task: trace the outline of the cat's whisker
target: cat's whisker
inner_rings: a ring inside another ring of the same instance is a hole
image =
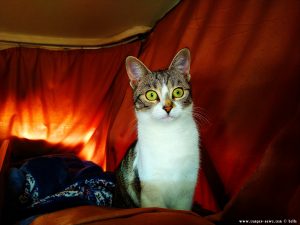
[[[195,106],[193,108],[193,112],[200,113],[205,116],[207,116],[207,112],[204,108]]]
[[[205,111],[205,109],[201,107],[195,107],[194,105],[193,109],[193,113],[192,111],[194,117],[199,123],[200,126],[209,125],[211,124],[207,114]]]

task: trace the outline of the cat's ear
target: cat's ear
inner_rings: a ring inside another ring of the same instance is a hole
[[[130,80],[130,84],[132,88],[135,88],[137,84],[137,83],[142,77],[151,72],[141,61],[136,58],[132,56],[128,56],[126,59],[126,68],[128,76]]]
[[[188,48],[183,48],[176,54],[171,63],[169,67],[169,69],[174,69],[178,71],[184,75],[189,82],[190,78],[190,60],[191,62],[190,52]]]

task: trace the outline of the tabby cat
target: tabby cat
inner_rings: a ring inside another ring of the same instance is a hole
[[[199,133],[193,115],[193,105],[190,86],[190,53],[188,49],[184,48],[177,53],[167,70],[152,72],[140,61],[136,58],[131,56],[127,57],[126,62],[126,69],[130,80],[130,84],[133,90],[134,102],[137,120],[138,130],[138,139],[135,145],[132,146],[121,163],[116,173],[117,180],[116,191],[114,202],[116,206],[123,207],[158,207],[189,210],[192,206],[195,187],[198,174],[200,156],[199,153]]]

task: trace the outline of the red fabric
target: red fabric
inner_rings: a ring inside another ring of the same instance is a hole
[[[162,224],[165,225],[180,225],[184,224],[195,225],[212,225],[212,223],[206,220],[198,215],[191,212],[180,210],[174,210],[155,208],[148,208],[122,209],[104,208],[92,206],[80,206],[82,207],[77,207],[58,211],[53,213],[46,214],[39,217],[33,221],[32,225],[45,225],[43,224],[52,225],[68,225],[72,224],[81,225],[116,225],[114,224],[123,225],[145,225],[143,224],[152,225]]]
[[[84,142],[85,146],[79,155],[86,159],[91,159],[105,167],[106,163],[105,155],[109,128],[123,99],[127,86],[127,77],[124,67],[124,61],[127,55],[136,55],[140,47],[140,41],[132,44],[124,45],[114,48],[89,51],[90,50],[62,51],[51,51],[40,49],[32,49],[20,48],[1,51],[0,58],[0,93],[0,102],[1,106],[0,113],[0,139],[13,135],[30,139],[45,139],[52,143],[61,143],[69,145],[77,145]]]
[[[208,1],[183,1],[160,22],[143,45],[138,42],[107,49],[96,50],[52,51],[22,48],[0,51],[0,138],[14,135],[31,138],[40,138],[67,144],[86,143],[81,156],[94,161],[112,170],[117,166],[129,146],[136,139],[135,120],[132,104],[132,96],[124,66],[125,55],[138,55],[151,70],[166,68],[179,48],[190,47],[192,60],[191,70],[194,102],[198,112],[207,115],[208,123],[203,119],[198,120],[202,137],[202,168],[195,198],[204,208],[216,211],[224,208],[225,204],[236,197],[249,180],[260,183],[263,171],[267,171],[269,176],[276,180],[276,175],[260,167],[272,168],[272,159],[266,158],[266,153],[279,148],[272,147],[282,132],[289,130],[287,124],[299,116],[300,88],[300,1],[267,1],[232,1],[228,0],[220,2]],[[299,150],[300,144],[296,135],[291,135],[293,146],[282,144],[279,149],[295,160],[291,167],[286,166],[289,158],[285,159],[281,169],[288,175],[290,170],[300,172],[296,165],[300,164]],[[277,193],[285,197],[285,209],[298,213],[295,198],[299,199],[299,191],[300,177],[293,175],[285,181],[297,180],[288,183],[293,187]],[[299,133],[300,128],[296,125],[291,134]],[[284,195],[288,191],[293,191],[291,195]],[[254,173],[259,179],[251,178]],[[270,189],[275,183],[268,183]],[[268,154],[273,157],[278,154]]]

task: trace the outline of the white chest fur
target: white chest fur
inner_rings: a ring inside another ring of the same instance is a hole
[[[191,207],[194,190],[196,183],[200,161],[199,152],[199,135],[196,124],[191,115],[182,116],[173,121],[156,121],[150,118],[137,114],[138,118],[138,141],[136,146],[137,154],[135,164],[137,167],[142,186],[141,203],[143,207],[148,207],[152,206],[182,209],[188,209]]]

